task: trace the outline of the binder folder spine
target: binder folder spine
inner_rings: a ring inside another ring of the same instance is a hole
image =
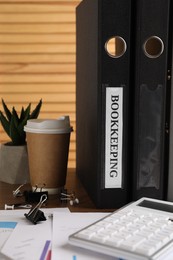
[[[107,0],[83,0],[76,9],[77,27],[77,35],[76,100],[76,122],[77,126],[76,141],[76,154],[77,174],[84,185],[87,191],[95,203],[98,208],[114,208],[119,207],[127,203],[129,199],[129,186],[128,152],[129,108],[129,91],[130,69],[130,54],[131,50],[130,41],[131,19],[131,0],[110,0],[108,5]]]
[[[168,173],[168,179],[166,187],[167,187],[166,192],[167,192],[166,197],[168,201],[173,201],[173,89],[172,91],[173,85],[173,81],[172,77],[173,73],[173,65],[172,67],[173,61],[173,18],[172,14],[173,8],[173,1],[171,1],[170,4],[170,11],[169,18],[170,16],[169,35],[169,41],[168,48],[169,52],[168,57],[168,70],[167,74],[168,84],[167,101],[168,99],[167,108],[167,119],[166,128],[167,136],[166,143],[166,147],[168,147],[167,151],[165,154],[165,164],[167,165]]]
[[[135,79],[134,83],[135,87],[134,114],[134,148],[133,171],[134,176],[133,187],[133,199],[137,199],[143,196],[151,197],[161,199],[165,199],[165,193],[167,174],[167,170],[165,167],[165,154],[167,147],[165,146],[166,138],[167,113],[167,103],[169,102],[167,98],[168,88],[167,76],[168,62],[169,23],[170,1],[168,0],[153,0],[149,1],[143,0],[136,0],[136,36],[135,40],[136,44],[135,61]]]

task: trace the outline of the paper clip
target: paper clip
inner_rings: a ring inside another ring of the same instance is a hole
[[[13,195],[14,197],[18,197],[23,196],[23,194],[20,190],[21,187],[25,185],[26,184],[24,184],[20,185],[14,192],[13,190]]]
[[[61,192],[61,195],[60,200],[63,201],[69,201],[70,205],[73,206],[75,204],[79,204],[79,200],[75,195],[74,193],[68,194],[64,192]]]
[[[45,221],[46,219],[46,217],[45,217],[43,212],[40,209],[42,205],[47,199],[47,195],[45,194],[43,194],[40,199],[40,201],[35,207],[30,210],[28,214],[24,213],[26,214],[24,214],[26,218],[34,224],[37,224],[38,221]]]

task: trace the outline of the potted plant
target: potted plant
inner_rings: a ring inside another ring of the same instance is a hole
[[[42,98],[38,103],[33,111],[31,113],[31,102],[24,110],[23,106],[19,115],[18,115],[15,108],[13,107],[11,112],[8,108],[6,104],[2,98],[2,105],[5,112],[0,111],[0,121],[2,126],[7,134],[11,140],[6,143],[0,144],[0,181],[1,181],[13,184],[21,184],[29,182],[29,173],[28,160],[26,142],[26,134],[24,130],[24,126],[25,126],[28,119],[34,119],[38,117],[42,104]]]

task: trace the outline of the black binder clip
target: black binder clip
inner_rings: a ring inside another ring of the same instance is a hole
[[[75,195],[75,193],[67,194],[67,190],[66,189],[62,190],[62,191],[60,195],[60,198],[61,202],[65,202],[69,201],[70,205],[73,206],[75,204],[79,204],[79,200]]]
[[[35,207],[30,210],[28,214],[24,213],[26,214],[24,214],[26,218],[34,224],[38,224],[36,223],[40,221],[45,221],[46,219],[46,217],[45,217],[43,212],[40,209],[42,205],[47,199],[47,195],[45,194],[43,194],[40,199],[40,201]]]
[[[28,202],[39,202],[42,195],[46,195],[48,200],[48,192],[46,191],[42,191],[42,189],[46,186],[44,183],[43,185],[38,192],[38,188],[37,184],[34,191],[25,191],[24,193],[25,201]]]

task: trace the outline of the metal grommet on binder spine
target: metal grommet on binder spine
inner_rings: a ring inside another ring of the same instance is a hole
[[[148,38],[145,42],[143,46],[144,54],[149,58],[157,58],[163,53],[164,49],[164,44],[162,40],[157,36],[152,36]]]
[[[105,44],[105,49],[108,55],[112,58],[121,58],[119,57],[123,56],[127,49],[127,45],[125,40],[120,36],[113,36],[113,37],[107,40]]]

